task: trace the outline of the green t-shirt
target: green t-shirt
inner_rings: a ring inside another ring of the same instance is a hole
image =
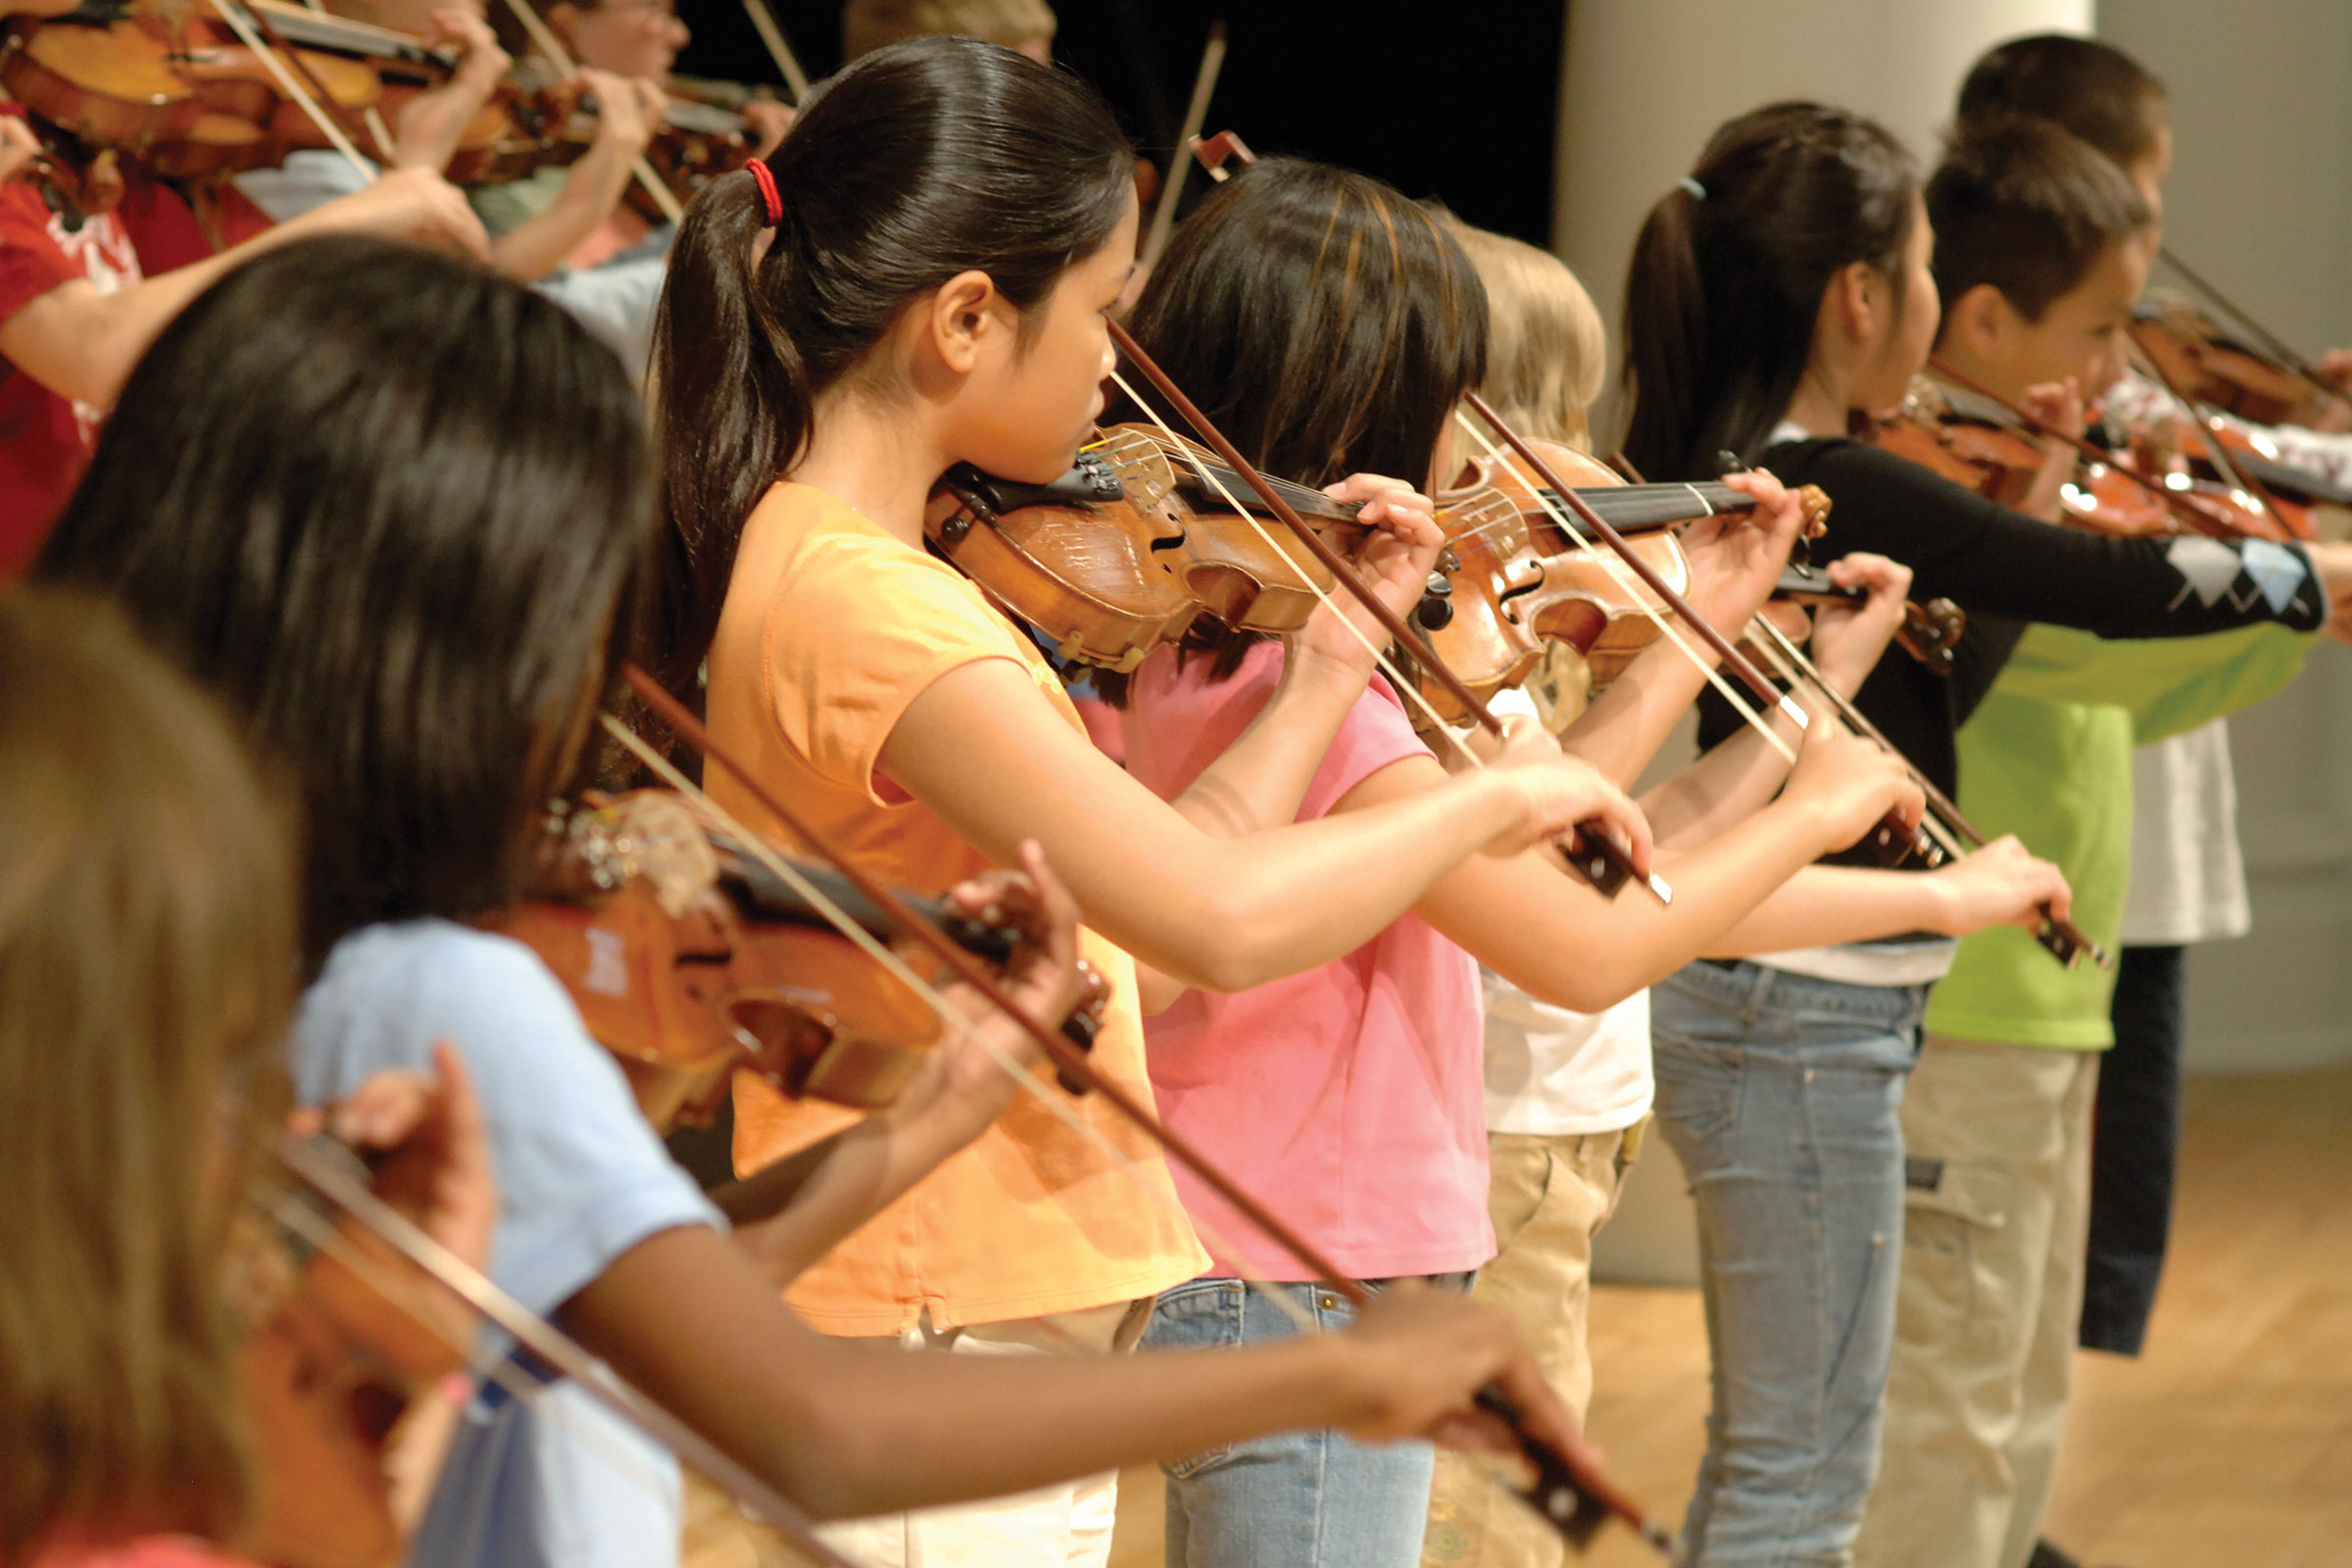
[[[2186,730],[2271,696],[2295,676],[2316,636],[2270,624],[2192,638],[2116,641],[2047,624],[2031,627],[1993,687],[1958,737],[1962,810],[1988,836],[2016,834],[2030,851],[2059,865],[2074,891],[2073,922],[2111,952],[2119,940],[2130,870],[2133,746]],[[2070,1050],[2105,1050],[2114,1043],[2108,1012],[2114,974],[2087,962],[2066,971],[2023,929],[2000,926],[1965,939],[1950,975],[1935,989],[1926,1017],[1929,1031],[1961,1039]]]

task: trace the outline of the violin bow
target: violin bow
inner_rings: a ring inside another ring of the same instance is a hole
[[[1185,1137],[1168,1129],[1151,1107],[1098,1070],[1090,1057],[1008,997],[993,974],[818,832],[804,814],[788,807],[755,772],[714,743],[703,723],[646,672],[631,662],[622,671],[625,682],[673,732],[738,782],[756,804],[843,875],[915,942],[1017,1025],[1063,1074],[1084,1085],[1292,1256],[1359,1308],[1370,1302],[1373,1295]],[[1490,1386],[1476,1401],[1506,1424],[1539,1476],[1534,1487],[1517,1494],[1573,1543],[1581,1544],[1611,1515],[1625,1521],[1661,1552],[1670,1548],[1671,1538],[1629,1498],[1584,1462],[1537,1443],[1508,1397]]]
[[[1117,347],[1229,467],[1375,618],[1394,641],[1419,662],[1473,720],[1499,738],[1504,726],[1426,641],[1387,605],[1291,506],[1281,493],[1165,373],[1120,322],[1106,322]],[[1566,858],[1570,865],[1603,893],[1612,895],[1637,874],[1624,851],[1594,823],[1577,824],[1578,848]],[[1429,710],[1426,701],[1375,647],[1374,656],[1399,688]],[[1199,470],[1252,526],[1263,527],[1204,466]],[[1654,873],[1642,880],[1662,903],[1671,903],[1672,889]],[[1139,398],[1135,400],[1158,422],[1158,415]]]
[[[791,92],[796,107],[807,98],[810,83],[765,0],[743,0],[744,9]]]
[[[1139,265],[1148,270],[1162,253],[1173,226],[1181,192],[1193,162],[1193,148],[1198,141],[1227,50],[1226,24],[1220,19],[1211,24],[1182,125],[1166,171],[1146,240],[1139,253]]]
[[[1776,710],[1803,730],[1809,728],[1810,715],[1746,658],[1724,634],[1694,611],[1600,514],[1558,474],[1526,438],[1510,426],[1481,394],[1473,389],[1464,401],[1510,449],[1507,455],[1495,449],[1492,439],[1474,431],[1495,458],[1523,463],[1553,496],[1544,498],[1536,484],[1529,485],[1559,524],[1589,552],[1593,538],[1601,540],[1676,616],[1691,627],[1728,669],[1741,681],[1767,710]],[[1941,861],[1941,850],[1924,830],[1890,810],[1868,835],[1872,848],[1889,864],[1913,856],[1929,866]],[[1752,725],[1786,755],[1791,755],[1758,713],[1737,705]],[[1572,524],[1562,509],[1576,518]]]
[[[282,56],[272,43],[283,44],[273,25],[257,13],[249,13],[231,0],[210,0],[215,12],[318,128],[333,149],[344,156],[365,182],[371,183],[377,175],[342,126],[323,107],[332,99],[291,46],[284,46]]]
[[[1940,356],[1932,355],[1927,368],[1934,373],[2000,409],[2032,434],[2069,444],[2087,462],[2114,470],[2164,502],[2170,513],[2194,530],[2225,541],[2234,541],[2242,535],[2190,505],[2184,497],[2082,437],[2062,432],[1950,365]]]
[[[505,0],[533,42],[555,68],[568,77],[576,75],[578,68],[561,41],[540,17],[528,0]],[[682,205],[654,170],[646,157],[641,152],[632,162],[632,175],[671,225],[681,224],[683,220]],[[223,0],[213,0],[217,6]]]
[[[570,1337],[519,1301],[395,1208],[383,1201],[343,1164],[306,1141],[280,1131],[274,1153],[300,1181],[364,1226],[482,1319],[511,1337],[519,1347],[657,1441],[757,1513],[819,1568],[859,1568],[815,1536],[812,1519],[765,1481],[612,1371]],[[369,1268],[318,1214],[296,1204],[278,1215],[303,1241],[360,1272]],[[399,1306],[391,1292],[379,1283],[376,1290]],[[402,1307],[421,1323],[425,1315]],[[459,1347],[472,1359],[474,1347]]]
[[[1847,727],[1901,761],[1910,777],[1922,788],[1930,812],[1922,823],[1938,819],[1972,849],[1983,849],[1989,841],[1943,792],[1825,676],[1803,651],[1766,615],[1755,616],[1750,629],[1789,679],[1801,678],[1814,687]],[[2069,970],[2087,958],[2103,969],[2113,969],[2116,959],[2075,924],[2056,915],[2051,905],[2039,906],[2040,918],[2033,933],[2037,943]]]

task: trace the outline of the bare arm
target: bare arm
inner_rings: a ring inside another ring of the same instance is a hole
[[[1016,1492],[1120,1465],[1173,1458],[1279,1430],[1337,1426],[1371,1442],[1420,1434],[1467,1446],[1494,1446],[1497,1430],[1466,1410],[1472,1390],[1498,1382],[1554,1443],[1575,1444],[1567,1417],[1499,1314],[1457,1297],[1399,1290],[1381,1297],[1349,1331],[1230,1351],[1147,1353],[1114,1357],[976,1357],[930,1355],[816,1335],[776,1301],[773,1289],[722,1236],[700,1226],[658,1233],[624,1253],[563,1308],[565,1325],[633,1384],[819,1517],[857,1516]]]
[[[1632,808],[1599,798],[1589,770],[1534,765],[1485,770],[1386,809],[1285,825],[1222,840],[1204,832],[1098,752],[1040,695],[1025,669],[1006,660],[966,663],[935,682],[907,707],[881,752],[880,769],[991,859],[1005,863],[1023,838],[1035,837],[1074,894],[1086,922],[1131,954],[1188,985],[1230,992],[1298,972],[1347,953],[1386,926],[1449,867],[1489,847],[1510,852],[1556,836],[1584,817]]]
[[[1999,923],[2033,927],[2045,901],[2062,916],[2071,905],[2071,893],[2058,867],[2028,855],[2013,837],[2007,837],[1927,873],[1809,865],[1706,948],[1707,956],[1738,957],[1838,944],[1912,932],[1960,937]]]
[[[568,256],[612,215],[633,176],[634,161],[643,153],[665,108],[665,97],[651,83],[593,71],[582,71],[598,98],[598,130],[589,150],[570,169],[561,191],[546,209],[496,238],[493,255],[499,270],[521,281],[537,281],[560,268]]]
[[[83,279],[67,282],[40,295],[0,325],[0,356],[57,394],[102,408],[111,408],[133,365],[163,328],[194,298],[241,263],[267,249],[315,234],[349,231],[369,232],[487,252],[487,239],[459,192],[430,170],[408,170],[385,175],[367,188],[270,229],[227,251],[108,294]]]
[[[1821,854],[1853,841],[1889,807],[1916,796],[1893,763],[1861,742],[1827,736],[1807,748],[1800,771],[1782,800],[1665,869],[1676,896],[1667,906],[1636,887],[1609,902],[1534,855],[1465,861],[1415,904],[1415,912],[1513,984],[1544,1002],[1594,1013],[1663,977],[1709,949],[1734,924]],[[1410,759],[1374,774],[1351,792],[1343,807],[1375,806],[1430,787],[1436,764]]]

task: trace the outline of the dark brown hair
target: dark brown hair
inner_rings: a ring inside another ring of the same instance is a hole
[[[1934,273],[1947,307],[1977,286],[1990,284],[2029,321],[2038,321],[2054,301],[2079,285],[2109,249],[2146,228],[2154,218],[2140,192],[2113,160],[2052,122],[2029,116],[2005,116],[1966,122],[1948,144],[1942,162],[1926,185],[1926,204],[1935,232]]]
[[[784,210],[763,255],[754,258],[766,221],[762,196],[750,172],[712,181],[691,204],[671,257],[654,335],[665,525],[657,637],[660,672],[684,701],[701,706],[696,674],[715,628],[744,524],[754,505],[807,449],[817,397],[849,374],[912,302],[964,270],[981,270],[1017,310],[1037,308],[1073,264],[1097,253],[1116,230],[1133,189],[1132,150],[1101,99],[1077,77],[971,37],[928,36],[881,49],[847,68],[812,94],[788,137],[767,159]]]
[[[0,1162],[0,1561],[21,1562],[51,1544],[101,1547],[138,1534],[182,1533],[232,1543],[247,1500],[220,1272],[224,1233],[242,1187],[235,1083],[269,1062],[281,1040],[295,977],[291,852],[286,819],[213,705],[133,637],[110,607],[78,596],[20,588],[0,596],[0,1103],[10,1107]]]
[[[1806,368],[1823,293],[1840,269],[1860,261],[1886,273],[1902,300],[1903,253],[1916,219],[1917,175],[1908,156],[1889,132],[1864,116],[1794,101],[1761,108],[1728,122],[1712,137],[1689,179],[1654,205],[1636,240],[1625,302],[1626,380],[1634,398],[1624,453],[1637,468],[1656,480],[1712,477],[1719,451],[1752,461],[1788,406]]]
[[[2122,51],[2098,40],[2066,34],[2041,34],[2015,39],[1991,50],[1972,68],[1960,90],[1956,117],[1964,133],[1972,122],[2005,116],[2028,115],[2054,122],[2127,169],[2148,154],[2169,119],[2169,92],[2162,81]]]
[[[653,542],[652,462],[641,403],[620,363],[551,300],[470,264],[380,240],[326,236],[281,246],[230,273],[179,315],[133,370],[85,476],[43,552],[38,572],[114,596],[147,636],[228,703],[259,752],[297,783],[307,822],[303,943],[315,965],[347,931],[370,922],[433,915],[462,919],[508,899],[526,821],[569,779],[565,746],[600,666],[612,673]]]
[[[1378,179],[1297,158],[1268,158],[1222,184],[1179,226],[1139,299],[1129,327],[1141,344],[1255,466],[1272,474],[1318,487],[1353,472],[1382,473],[1424,487],[1441,433],[1456,403],[1487,373],[1488,313],[1484,287],[1460,245],[1434,214]],[[1188,652],[1214,652],[1213,678],[1229,678],[1257,635],[1234,632],[1202,615],[1184,641]],[[1094,682],[1106,701],[1124,701],[1125,679],[1098,674]]]

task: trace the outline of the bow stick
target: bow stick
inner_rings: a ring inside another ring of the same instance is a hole
[[[282,59],[263,33],[266,28],[273,39],[276,31],[259,14],[248,14],[229,0],[210,0],[216,13],[319,129],[332,148],[346,158],[365,182],[372,182],[377,175],[337,121],[328,114],[321,101],[332,101],[308,68],[288,46]],[[294,74],[297,69],[310,87]]]
[[[626,1382],[577,1343],[379,1198],[339,1161],[292,1134],[278,1134],[275,1155],[305,1185],[373,1233],[409,1262],[534,1356],[660,1443],[754,1510],[820,1568],[858,1568],[815,1536],[811,1519],[778,1491],[689,1425]],[[278,1217],[303,1232],[301,1240],[362,1273],[372,1268],[313,1212],[306,1223],[299,1206]],[[403,1307],[413,1319],[440,1333],[440,1326],[424,1314]],[[379,1283],[377,1289],[398,1306],[397,1298]]]
[[[2219,416],[2201,415],[2197,405],[2149,346],[2142,323],[2134,320],[2126,327],[2140,360],[2154,375],[2185,420],[2204,429],[2206,455],[2230,488],[2253,499],[2260,509],[2282,533],[2292,535],[2269,488],[2243,471],[2227,451],[2224,438],[2225,425]]]
[[[1151,1108],[1098,1071],[1090,1058],[1011,1000],[991,973],[816,831],[804,815],[785,805],[753,771],[714,744],[704,725],[673,696],[633,663],[623,666],[623,679],[678,736],[736,780],[758,805],[845,876],[916,942],[1019,1026],[1060,1070],[1102,1098],[1277,1245],[1358,1307],[1369,1304],[1372,1294],[1204,1154],[1191,1140],[1166,1128]],[[1581,1544],[1611,1514],[1625,1521],[1659,1550],[1669,1549],[1670,1537],[1624,1494],[1581,1461],[1539,1445],[1527,1431],[1520,1413],[1500,1392],[1491,1387],[1478,1395],[1478,1403],[1506,1423],[1539,1475],[1534,1486],[1519,1494],[1568,1539]]]
[[[743,0],[744,9],[779,71],[797,106],[808,96],[810,83],[784,35],[765,0]]]
[[[1694,611],[1600,514],[1569,485],[1519,432],[1512,428],[1475,389],[1464,400],[1556,496],[1583,527],[1569,529],[1572,534],[1586,531],[1604,542],[1677,616],[1692,627],[1722,662],[1768,707],[1776,708],[1801,729],[1809,727],[1809,714],[1789,697],[1780,691],[1727,637]],[[1873,832],[1874,845],[1890,854],[1899,851],[1932,862],[1937,858],[1934,845],[1920,829],[1890,811]]]
[[[1172,229],[1180,194],[1193,162],[1192,151],[1198,140],[1227,49],[1225,23],[1221,19],[1211,24],[1185,116],[1161,187],[1147,238],[1139,254],[1139,266],[1148,270],[1160,257]]]
[[[1370,612],[1395,642],[1412,655],[1474,720],[1494,736],[1503,734],[1502,724],[1422,637],[1404,623],[1297,512],[1274,486],[1204,415],[1117,320],[1106,322],[1116,345],[1178,413],[1324,565]],[[1636,874],[1628,857],[1595,823],[1578,823],[1579,846],[1569,862],[1604,892],[1612,893]],[[1663,902],[1671,902],[1671,889],[1653,874],[1645,882]]]
[[[578,69],[560,40],[546,24],[527,0],[507,0],[508,5],[533,42],[555,68],[568,77],[576,74]],[[632,162],[632,175],[671,225],[682,223],[683,210],[677,198],[662,180],[641,152]]]
[[[2158,258],[2250,331],[2284,368],[2326,397],[2338,402],[2347,400],[2344,387],[2328,379],[2310,362],[2166,246],[2160,248]]]

